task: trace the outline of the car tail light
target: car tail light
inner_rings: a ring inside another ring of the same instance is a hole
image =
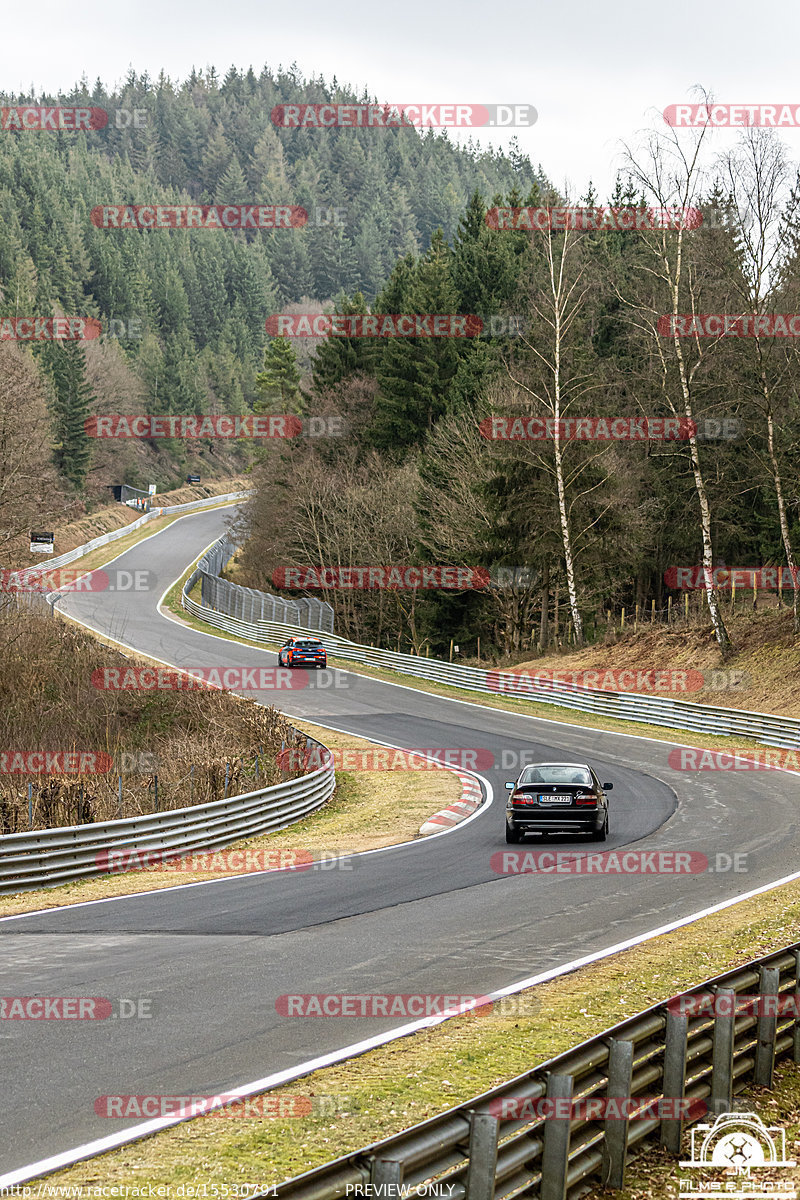
[[[596,794],[592,793],[578,793],[575,797],[576,804],[579,806],[590,807],[597,807],[598,798]]]
[[[512,802],[520,804],[536,804],[536,798],[528,793],[514,792],[511,796]]]

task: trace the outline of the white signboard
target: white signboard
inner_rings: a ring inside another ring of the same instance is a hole
[[[48,532],[30,531],[30,552],[50,554],[54,553],[54,532]]]

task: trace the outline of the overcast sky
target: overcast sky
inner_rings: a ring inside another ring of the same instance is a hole
[[[175,5],[159,0],[138,0],[136,4],[73,5],[41,0],[32,9],[23,4],[5,6],[0,27],[0,91],[65,90],[83,74],[112,84],[123,78],[129,66],[155,75],[162,68],[175,80],[212,62],[222,75],[232,63],[242,68],[297,64],[302,73],[334,77],[387,101],[454,103],[529,103],[540,115],[533,128],[516,130],[521,146],[572,199],[582,194],[590,177],[604,199],[620,164],[620,139],[635,139],[639,131],[659,123],[663,107],[689,99],[692,86],[701,84],[723,102],[800,104],[800,76],[797,61],[800,9],[782,8],[778,24],[765,9],[744,0],[706,7],[680,0],[663,5],[617,0],[612,4],[574,0],[510,4],[408,0],[396,4],[307,0],[297,4],[197,1]],[[800,128],[782,133],[793,160],[800,160]],[[479,135],[507,145],[510,132]],[[715,135],[715,144],[722,150],[725,135]]]

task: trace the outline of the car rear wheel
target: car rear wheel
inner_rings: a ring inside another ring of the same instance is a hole
[[[606,813],[606,816],[603,828],[599,831],[594,831],[591,836],[591,840],[597,842],[605,842],[608,836],[609,830],[609,823],[608,816]]]
[[[521,842],[522,838],[522,833],[508,824],[506,824],[505,839],[507,844],[517,844]]]

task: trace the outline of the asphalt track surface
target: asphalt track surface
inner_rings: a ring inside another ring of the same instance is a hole
[[[571,961],[781,878],[798,869],[797,776],[778,772],[682,772],[669,768],[668,744],[483,708],[346,672],[311,675],[304,689],[254,694],[291,714],[400,747],[475,748],[544,758],[590,760],[603,780],[613,781],[610,848],[636,843],[637,850],[695,850],[709,855],[746,853],[746,873],[708,871],[690,875],[502,875],[491,869],[491,856],[504,849],[504,782],[517,771],[482,770],[495,795],[475,819],[445,835],[346,860],[347,869],[265,873],[0,921],[0,994],[7,996],[92,996],[150,999],[153,1017],[94,1021],[20,1020],[0,1024],[2,1087],[0,1091],[0,1175],[137,1123],[95,1116],[94,1098],[111,1094],[214,1095],[405,1023],[395,1018],[285,1018],[276,1013],[276,997],[286,993],[388,993],[481,994]],[[276,655],[200,633],[157,613],[157,600],[182,569],[223,532],[230,512],[215,510],[183,518],[120,556],[113,568],[154,571],[158,581],[148,592],[78,593],[61,600],[62,610],[148,655],[179,667],[275,665]],[[566,841],[545,848],[595,852],[599,847]]]

